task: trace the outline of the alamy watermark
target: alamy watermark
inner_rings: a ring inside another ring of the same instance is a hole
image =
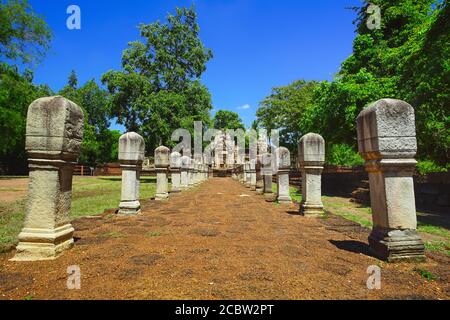
[[[68,276],[67,281],[67,288],[70,290],[80,290],[81,288],[81,270],[79,266],[77,265],[72,265],[67,268],[67,272]]]
[[[67,9],[66,13],[70,15],[67,19],[66,21],[66,25],[69,30],[81,30],[81,10],[79,6],[77,5],[70,5]]]
[[[381,269],[379,266],[374,265],[370,266],[369,266],[367,270],[367,274],[369,274],[369,276],[366,283],[368,289],[371,290],[380,290],[381,288]]]
[[[370,4],[367,9],[366,12],[369,16],[366,23],[368,29],[371,30],[377,30],[381,29],[381,10],[379,6],[372,4]]]

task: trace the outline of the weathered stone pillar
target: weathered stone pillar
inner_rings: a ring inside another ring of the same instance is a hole
[[[246,162],[245,163],[245,187],[250,188],[251,186],[251,181],[250,166],[250,162],[248,161]]]
[[[268,199],[272,199],[273,201],[273,191],[272,187],[273,183],[273,176],[272,159],[271,155],[267,153],[266,153],[262,155],[262,170],[263,180],[264,184],[263,191],[264,196]]]
[[[207,181],[207,166],[208,165],[204,164],[203,163],[202,168],[203,181]]]
[[[298,148],[299,152],[299,164],[302,177],[302,201],[300,205],[300,214],[307,216],[316,216],[324,213],[324,207],[322,202],[321,183],[321,175],[324,167],[325,159],[325,141],[320,135],[313,133],[309,133],[300,139]]]
[[[190,158],[186,156],[183,156],[181,159],[181,189],[184,190],[188,189],[189,187],[189,176]]]
[[[189,188],[190,188],[194,187],[195,183],[194,177],[195,167],[195,160],[191,158],[190,161],[189,168],[189,172],[188,177],[189,175]]]
[[[423,242],[417,232],[417,221],[413,180],[412,176],[416,167],[415,157],[417,149],[415,122],[415,116],[413,107],[404,101],[391,99],[381,99],[362,111],[358,117],[357,122],[359,151],[366,161],[366,169],[369,173],[371,202],[374,227],[369,238],[369,243],[372,250],[379,258],[389,261],[394,261],[416,259],[421,260],[425,259]]]
[[[29,106],[26,127],[26,148],[29,163],[30,177],[26,215],[23,228],[19,236],[19,242],[15,256],[11,261],[29,261],[52,260],[74,245],[73,234],[74,230],[71,224],[69,215],[71,206],[73,168],[80,153],[80,147],[82,142],[84,118],[81,108],[74,103],[60,96],[37,99]]]
[[[141,213],[141,206],[139,200],[140,173],[142,169],[142,164],[144,159],[145,149],[144,139],[138,134],[134,132],[130,132],[121,136],[119,140],[119,160],[122,171],[122,184],[121,201],[119,205],[119,209],[118,214],[122,215],[137,214]]]
[[[259,195],[264,193],[264,176],[262,172],[263,170],[263,165],[262,163],[263,159],[263,155],[267,154],[268,149],[267,138],[265,137],[260,137],[258,140],[258,153],[256,167],[256,191]]]
[[[171,155],[171,161],[170,165],[171,179],[172,186],[171,187],[171,193],[177,193],[181,192],[181,157],[180,153],[174,151]]]
[[[252,159],[249,163],[250,171],[249,169],[250,179],[250,187],[251,191],[256,191],[257,178],[256,175],[256,159]]]
[[[290,196],[290,192],[289,177],[291,161],[290,160],[290,153],[288,149],[284,147],[280,147],[276,150],[277,160],[277,200],[279,203],[283,203],[287,204],[293,202]]]
[[[170,156],[170,149],[164,146],[159,146],[155,151],[155,168],[157,176],[156,196],[155,199],[158,200],[164,200],[168,199],[169,195],[168,190],[168,179],[167,175],[170,164],[169,160]]]
[[[193,180],[194,186],[198,186],[199,182],[198,165],[198,163],[194,158],[193,163]]]

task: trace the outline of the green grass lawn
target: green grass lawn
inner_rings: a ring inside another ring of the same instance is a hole
[[[79,218],[85,216],[90,216],[102,214],[106,209],[117,208],[120,202],[121,190],[121,177],[74,177],[73,182],[73,187],[71,217],[73,219]],[[17,237],[21,229],[23,224],[26,201],[24,198],[15,202],[9,203],[0,203],[0,253],[6,251],[13,245],[17,243]],[[156,184],[156,177],[143,177],[141,180],[140,189],[141,199],[150,199],[155,196]]]

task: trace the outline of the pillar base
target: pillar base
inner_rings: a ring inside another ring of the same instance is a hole
[[[264,195],[262,196],[264,196],[266,200],[273,201],[277,200],[276,199],[276,195],[274,193],[266,192],[262,194]]]
[[[156,194],[155,199],[155,200],[159,201],[163,201],[168,199],[169,198],[169,194]]]
[[[263,193],[263,189],[262,188],[258,188],[257,186],[256,191],[256,193],[262,195]]]
[[[292,201],[291,197],[287,196],[280,196],[282,197],[277,197],[277,201],[281,204],[291,204],[292,202]]]
[[[121,215],[136,215],[141,213],[141,209],[140,202],[138,201],[133,201],[131,202],[121,202],[119,206],[119,209],[118,214]]]
[[[40,229],[24,228],[19,236],[19,243],[16,249],[17,250],[15,256],[9,261],[39,261],[54,260],[60,256],[65,251],[71,249],[74,245],[73,235],[74,229],[70,223],[61,227],[54,229]]]
[[[304,216],[314,217],[315,216],[320,216],[324,214],[325,213],[323,205],[313,205],[302,202],[300,205],[300,214]]]
[[[374,229],[369,237],[369,243],[371,250],[374,254],[376,256],[381,259],[389,262],[412,261],[425,261],[425,249],[423,241],[415,230],[384,230],[377,228],[379,229]]]

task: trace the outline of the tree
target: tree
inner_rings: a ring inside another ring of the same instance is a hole
[[[416,120],[420,158],[431,158],[443,164],[448,161],[450,148],[448,107],[449,103],[449,73],[448,65],[450,58],[448,45],[449,39],[449,23],[450,17],[447,1],[433,0],[423,0],[415,1],[407,0],[369,1],[380,7],[382,14],[382,22],[380,30],[370,30],[366,24],[367,18],[366,9],[370,3],[366,0],[361,8],[357,8],[358,16],[356,22],[358,34],[354,42],[353,53],[343,64],[335,83],[325,86],[319,101],[320,109],[327,118],[326,124],[337,123],[335,134],[329,134],[329,138],[335,141],[343,141],[356,147],[354,117],[368,104],[381,98],[390,97],[402,99],[412,104],[416,111]]]
[[[110,123],[108,100],[109,96],[107,91],[99,87],[94,78],[78,88],[76,85],[77,81],[75,71],[72,71],[68,80],[68,84],[58,93],[71,100],[79,105],[83,110],[85,116],[84,135],[79,162],[86,164],[93,165],[110,162],[117,159],[117,146],[120,135],[117,131],[112,131],[109,129]]]
[[[271,95],[263,101],[257,113],[259,125],[269,129],[277,128],[281,130],[281,142],[294,149],[299,135],[311,131],[321,134],[327,142],[327,157],[329,162],[337,164],[356,164],[362,160],[356,156],[357,147],[356,118],[362,109],[376,100],[387,97],[402,99],[412,104],[416,111],[417,134],[419,149],[419,159],[432,159],[444,166],[448,161],[450,145],[448,106],[450,102],[449,95],[449,45],[450,15],[447,1],[431,0],[370,0],[365,0],[362,6],[355,9],[358,15],[356,21],[357,35],[354,41],[352,55],[344,61],[335,79],[331,82],[325,81],[315,85],[301,100],[304,83],[274,89]],[[365,12],[370,4],[379,5],[382,15],[381,28],[372,30],[367,25],[368,14]]]
[[[72,89],[76,89],[78,85],[78,79],[75,70],[72,70],[68,80],[68,86],[72,88]]]
[[[229,129],[236,130],[240,129],[245,130],[245,127],[241,119],[237,113],[231,111],[225,110],[219,110],[216,114],[213,120],[213,124],[215,129],[221,130],[225,130]]]
[[[44,55],[49,46],[51,38],[51,32],[45,21],[33,11],[27,0],[2,0],[0,3],[0,57],[12,60],[18,60],[24,63],[29,63],[35,61],[39,61]]]
[[[36,99],[45,96],[52,95],[52,92],[48,86],[36,86],[32,84],[34,74],[28,70],[20,73],[17,66],[9,65],[4,62],[0,62],[0,132],[0,164],[5,165],[9,173],[16,174],[25,174],[27,170],[25,147],[26,117],[29,104]],[[40,60],[50,45],[51,33],[45,21],[34,13],[26,0],[7,0],[0,2],[0,60],[10,60],[10,63],[29,63]]]
[[[4,63],[0,63],[0,133],[0,163],[4,165],[9,169],[9,173],[20,174],[25,174],[27,171],[27,164],[25,150],[26,117],[29,104],[33,101],[43,96],[48,96],[53,94],[51,90],[48,86],[36,86],[32,84],[33,76],[31,72],[27,71],[22,74],[20,74],[15,66],[10,66]]]
[[[280,143],[288,148],[293,152],[297,151],[297,144],[301,136],[311,131],[312,127],[308,117],[306,117],[308,109],[314,108],[314,96],[318,83],[314,81],[309,82],[302,80],[298,80],[286,86],[273,88],[271,94],[261,102],[256,114],[258,126],[264,128],[270,133],[271,130],[280,129]]]
[[[130,42],[122,57],[122,71],[110,71],[103,75],[102,82],[106,85],[111,95],[110,105],[111,115],[117,118],[119,123],[125,125],[128,131],[136,131],[145,137],[147,149],[152,150],[162,144],[172,146],[171,135],[174,130],[182,127],[193,130],[193,121],[210,122],[211,98],[207,88],[200,83],[200,77],[206,69],[206,64],[212,57],[212,52],[204,47],[199,37],[199,28],[195,11],[191,8],[177,8],[175,16],[169,14],[166,25],[159,22],[140,25],[140,32],[144,42],[138,41]]]

